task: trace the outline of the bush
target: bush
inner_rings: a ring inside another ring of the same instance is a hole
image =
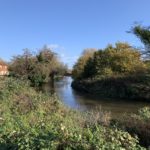
[[[145,107],[139,110],[139,116],[146,121],[146,120],[150,120],[150,107]]]
[[[12,78],[7,78],[4,80],[0,80],[0,86],[1,90],[0,95],[1,100],[0,103],[0,148],[5,150],[10,149],[30,149],[34,150],[43,149],[56,149],[60,150],[65,149],[70,149],[96,150],[100,149],[105,150],[110,149],[138,149],[136,150],[144,149],[138,143],[138,139],[135,137],[133,137],[128,133],[112,127],[109,127],[109,117],[105,114],[99,113],[95,113],[97,117],[95,118],[89,114],[87,115],[67,108],[58,100],[57,96],[53,95],[47,95],[46,93],[36,92],[33,88],[29,87],[29,84]],[[91,121],[89,123],[89,117]]]
[[[127,116],[127,115],[122,118],[124,119],[120,119],[118,120],[119,124],[118,127],[128,132],[132,135],[136,135],[140,138],[139,139],[140,144],[148,148],[149,146],[150,148],[150,107],[145,107],[141,109],[140,109],[137,114],[132,114],[129,116]]]

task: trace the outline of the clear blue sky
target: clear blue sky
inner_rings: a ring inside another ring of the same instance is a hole
[[[150,17],[149,12],[150,4],[150,0],[0,0],[0,57],[5,60],[9,62],[13,55],[22,54],[22,49],[27,48],[32,50],[36,50],[46,44],[54,49],[58,53],[60,53],[60,56],[65,63],[69,63],[71,66],[79,56],[84,48],[103,48],[109,43],[113,44],[118,41],[124,41],[128,42],[132,45],[136,46],[140,46],[141,44],[137,38],[134,35],[126,33],[131,27],[136,20],[144,25],[150,25]]]

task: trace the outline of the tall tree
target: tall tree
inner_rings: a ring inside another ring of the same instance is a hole
[[[73,67],[72,75],[74,79],[77,79],[82,78],[83,70],[84,72],[84,67],[89,59],[93,57],[93,55],[96,50],[97,49],[91,48],[87,48],[89,49],[85,49],[82,53],[81,57],[77,60],[77,62]]]
[[[150,58],[150,27],[145,27],[138,25],[133,28],[133,33],[142,41],[145,46],[145,50],[144,53],[147,57],[148,55],[149,60]]]

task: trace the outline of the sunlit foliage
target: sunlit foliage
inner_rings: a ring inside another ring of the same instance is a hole
[[[16,76],[20,78],[29,79],[35,85],[39,85],[43,83],[43,82],[47,82],[51,79],[50,78],[54,76],[54,74],[61,74],[61,75],[65,73],[67,69],[67,66],[62,63],[58,58],[58,55],[51,50],[51,49],[46,46],[44,46],[44,47],[40,49],[38,53],[36,54],[31,53],[28,49],[24,50],[24,51],[23,55],[19,55],[14,57],[11,62],[9,69],[12,75]]]
[[[83,56],[80,57],[74,68],[74,71],[72,72],[80,72],[77,77],[80,78],[106,77],[110,76],[121,75],[132,74],[130,73],[140,72],[144,71],[146,67],[142,60],[141,61],[141,56],[140,52],[136,49],[132,48],[129,44],[125,43],[118,42],[114,47],[112,45],[108,45],[105,49],[94,52],[94,55],[89,55],[92,57],[87,57],[84,59],[85,57]]]
[[[72,75],[74,79],[78,79],[81,78],[84,70],[84,67],[89,59],[90,58],[92,58],[94,53],[96,50],[97,49],[85,49],[82,54],[82,55],[77,61],[77,62],[73,67]]]
[[[90,113],[78,112],[67,108],[60,102],[56,96],[51,96],[47,94],[41,92],[37,92],[26,83],[28,82],[23,82],[14,78],[7,78],[0,81],[0,121],[0,149],[5,150],[9,149],[14,150],[18,149],[21,150],[39,150],[43,149],[56,150],[124,150],[133,150],[146,150],[142,147],[139,144],[138,138],[131,135],[130,134],[110,125],[108,120],[108,116],[103,113],[99,112],[95,113]]]

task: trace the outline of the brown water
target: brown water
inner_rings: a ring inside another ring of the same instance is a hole
[[[77,109],[84,111],[85,110],[90,110],[98,108],[96,107],[101,107],[102,110],[111,112],[111,114],[115,116],[120,117],[125,113],[136,113],[138,110],[139,109],[145,106],[150,106],[150,103],[142,101],[121,100],[115,99],[106,99],[97,97],[93,95],[90,95],[83,93],[78,92],[73,89],[72,90],[71,84],[72,80],[71,77],[64,77],[62,80],[58,81],[55,82],[54,87],[51,87],[50,89],[50,84],[47,84],[43,87],[45,91],[50,92],[50,90],[54,90],[59,97],[62,102],[66,105],[70,107],[70,108]]]

